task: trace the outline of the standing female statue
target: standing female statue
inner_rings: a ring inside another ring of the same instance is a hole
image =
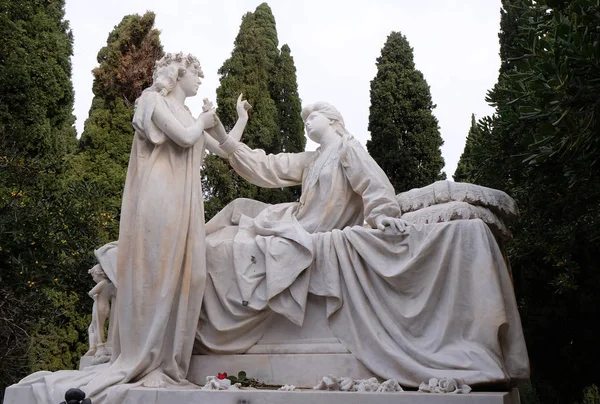
[[[123,197],[118,247],[115,316],[113,350],[111,364],[97,366],[81,371],[62,371],[47,375],[42,380],[35,374],[21,382],[31,383],[38,403],[59,403],[68,388],[79,387],[97,404],[121,403],[128,389],[136,386],[157,387],[191,385],[186,380],[206,279],[204,216],[200,172],[205,148],[224,156],[216,141],[206,136],[205,131],[220,124],[213,109],[209,109],[195,119],[185,105],[185,98],[196,95],[203,73],[195,56],[180,54],[167,54],[156,63],[153,85],[144,91],[137,101],[133,121],[135,131]],[[239,97],[237,110],[243,115],[229,135],[239,140],[247,120],[246,105]]]
[[[113,355],[115,367],[129,369],[126,381],[143,380],[145,386],[159,387],[165,384],[179,384],[185,379],[191,355],[190,331],[200,310],[205,280],[204,223],[200,172],[206,141],[204,130],[216,125],[214,110],[203,112],[196,120],[184,104],[186,98],[196,95],[202,74],[198,60],[190,55],[168,54],[157,63],[153,85],[145,91],[137,101],[133,122],[135,133],[122,203],[117,266],[116,338]],[[189,295],[190,288],[201,293]]]

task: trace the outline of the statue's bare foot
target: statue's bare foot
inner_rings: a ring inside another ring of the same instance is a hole
[[[97,365],[110,362],[111,358],[111,356],[109,355],[101,355],[95,354],[91,361],[92,365]]]
[[[106,348],[104,344],[98,344],[97,348],[94,354],[94,356],[92,360],[92,365],[96,365],[109,362],[111,358],[111,354],[110,353]]]
[[[160,371],[156,370],[145,376],[142,380],[142,387],[149,388],[166,388],[166,383],[164,379],[164,375]]]

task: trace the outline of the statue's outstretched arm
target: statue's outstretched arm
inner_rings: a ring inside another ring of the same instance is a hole
[[[227,139],[227,135],[235,141],[240,141],[248,121],[248,111],[251,107],[249,103],[245,100],[242,100],[242,94],[240,94],[237,100],[236,108],[238,115],[238,119],[232,130],[227,134],[221,122],[217,121],[214,127],[206,131],[211,136],[206,138],[206,143],[205,143],[207,150],[224,158],[228,158],[227,152],[220,147]]]

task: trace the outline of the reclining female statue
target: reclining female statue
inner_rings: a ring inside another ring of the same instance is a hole
[[[342,116],[332,105],[320,102],[306,107],[302,112],[308,137],[321,145],[315,152],[267,154],[226,136],[217,139],[236,172],[250,182],[262,187],[303,186],[299,202],[270,205],[246,199],[238,199],[229,204],[206,225],[207,267],[208,275],[195,348],[196,353],[242,354],[260,340],[275,312],[298,325],[303,325],[308,293],[325,297],[328,323],[335,336],[373,373],[384,379],[395,378],[403,385],[415,387],[432,377],[455,377],[471,384],[507,383],[528,378],[529,366],[522,330],[507,265],[490,229],[480,220],[465,220],[414,227],[399,219],[401,212],[392,186],[383,172],[363,148],[346,130]]]

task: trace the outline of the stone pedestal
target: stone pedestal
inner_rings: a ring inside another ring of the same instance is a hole
[[[369,393],[347,392],[319,391],[305,390],[289,392],[257,390],[221,391],[179,390],[135,388],[129,391],[123,404],[170,404],[174,403],[189,404],[195,403],[208,404],[249,404],[253,403],[270,404],[304,404],[308,403],[319,404],[465,404],[520,404],[518,390],[514,389],[509,392],[472,393],[463,395],[443,394],[435,394],[412,392],[390,393]],[[31,387],[11,386],[6,391],[4,404],[35,403]]]
[[[325,376],[332,374],[336,376],[346,376],[355,379],[367,379],[375,376],[356,359],[340,342],[333,334],[328,325],[325,308],[325,298],[309,294],[305,319],[303,326],[299,327],[280,315],[275,315],[269,328],[260,341],[245,354],[237,355],[193,355],[187,379],[196,384],[203,385],[207,376],[213,376],[225,372],[232,376],[243,370],[250,377],[269,385],[292,385],[305,388],[312,388]],[[80,369],[91,365],[91,357],[83,357],[80,364]]]
[[[328,325],[325,308],[325,298],[310,294],[308,298],[306,313],[303,326],[299,327],[280,315],[275,315],[269,328],[260,341],[243,355],[198,355],[193,357],[188,375],[189,380],[197,384],[204,384],[205,377],[224,372],[233,375],[242,370],[247,372],[248,376],[270,385],[282,385],[287,384],[299,387],[312,388],[325,376],[330,374],[362,379],[375,376],[359,362],[340,342],[333,334]]]
[[[330,374],[350,377],[354,379],[365,379],[373,377],[372,373],[367,369],[350,354],[270,354],[258,355],[247,354],[243,355],[201,355],[193,357],[187,379],[194,383],[203,385],[207,376],[213,376],[226,371],[230,375],[237,375],[238,371],[244,370],[250,378],[254,378],[268,385],[283,385],[287,384],[305,388],[312,388],[325,376]]]

